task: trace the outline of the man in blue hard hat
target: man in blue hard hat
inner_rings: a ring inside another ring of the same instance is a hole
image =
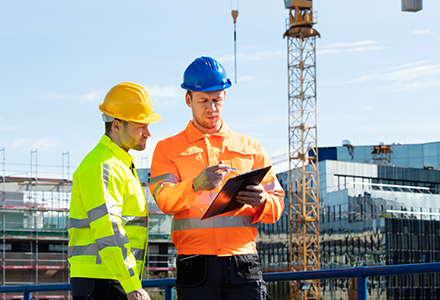
[[[186,104],[191,108],[193,117],[184,131],[158,143],[154,152],[151,169],[150,189],[160,209],[165,213],[174,215],[171,236],[177,250],[177,291],[179,300],[197,299],[218,300],[228,300],[267,299],[266,285],[262,278],[256,246],[257,222],[274,223],[280,218],[284,207],[283,200],[284,192],[271,168],[259,185],[248,185],[245,190],[238,193],[237,200],[243,207],[226,213],[202,220],[201,218],[227,179],[234,177],[238,174],[270,166],[270,160],[258,141],[229,129],[221,117],[227,88],[232,85],[222,65],[212,57],[198,57],[185,70],[181,87],[187,91],[185,98]]]

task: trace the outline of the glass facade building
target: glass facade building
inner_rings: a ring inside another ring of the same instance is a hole
[[[433,143],[415,144],[397,144],[387,145],[390,149],[390,164],[395,166],[415,168],[440,169],[440,142],[431,142]],[[330,160],[347,161],[363,163],[374,163],[374,157],[372,153],[375,146],[369,145],[367,146],[351,146],[329,147],[319,148],[318,153],[319,161]]]
[[[362,266],[376,266],[433,262],[440,262],[440,173],[439,166],[440,142],[416,145],[392,145],[391,162],[382,165],[373,163],[373,146],[355,147],[351,156],[346,147],[336,147],[322,148],[318,153],[319,158],[320,240],[320,269],[348,268]],[[423,274],[419,275],[395,276],[370,278],[368,282],[368,299],[440,299],[440,274]],[[258,247],[264,272],[289,270],[289,236],[288,171],[277,175],[286,192],[286,208],[280,221],[275,224],[259,224]],[[356,284],[353,278],[334,280],[322,280],[321,285],[321,299],[356,299]],[[268,287],[273,299],[289,299],[288,284],[271,284]]]

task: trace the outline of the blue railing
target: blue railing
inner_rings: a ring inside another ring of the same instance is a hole
[[[367,300],[367,277],[409,274],[434,273],[440,273],[440,263],[422,263],[420,264],[412,264],[388,266],[376,267],[361,267],[341,269],[291,272],[267,273],[263,274],[263,277],[266,282],[279,281],[293,281],[306,280],[323,279],[346,278],[353,277],[357,278],[357,300]],[[65,283],[63,284],[29,285],[15,286],[0,286],[0,293],[23,292],[23,300],[31,300],[31,292],[54,291],[63,291],[70,290],[70,284]],[[159,287],[163,287],[165,291],[165,300],[173,300],[173,289],[176,284],[176,278],[167,278],[165,279],[143,280],[142,284],[144,288]]]

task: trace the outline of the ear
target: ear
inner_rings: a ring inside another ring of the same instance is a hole
[[[112,123],[112,127],[113,131],[118,132],[121,130],[121,125],[122,125],[120,121],[117,119],[115,119]]]
[[[187,92],[185,95],[185,101],[188,107],[192,107],[192,100],[189,94]]]

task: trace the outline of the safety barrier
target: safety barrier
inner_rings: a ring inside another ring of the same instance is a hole
[[[308,271],[289,272],[267,273],[263,274],[264,280],[268,282],[275,281],[291,281],[340,278],[346,278],[353,277],[357,278],[357,300],[367,300],[367,277],[409,274],[436,273],[440,273],[440,263],[422,263],[420,264],[411,264],[376,267],[361,267],[341,269]],[[23,292],[23,300],[31,300],[31,292],[54,291],[63,291],[70,290],[70,284],[65,283],[63,284],[53,284],[10,286],[0,286],[0,293]],[[176,284],[176,278],[167,278],[165,279],[143,280],[142,284],[144,288],[153,287],[163,287],[165,291],[165,300],[173,300],[173,289]]]

